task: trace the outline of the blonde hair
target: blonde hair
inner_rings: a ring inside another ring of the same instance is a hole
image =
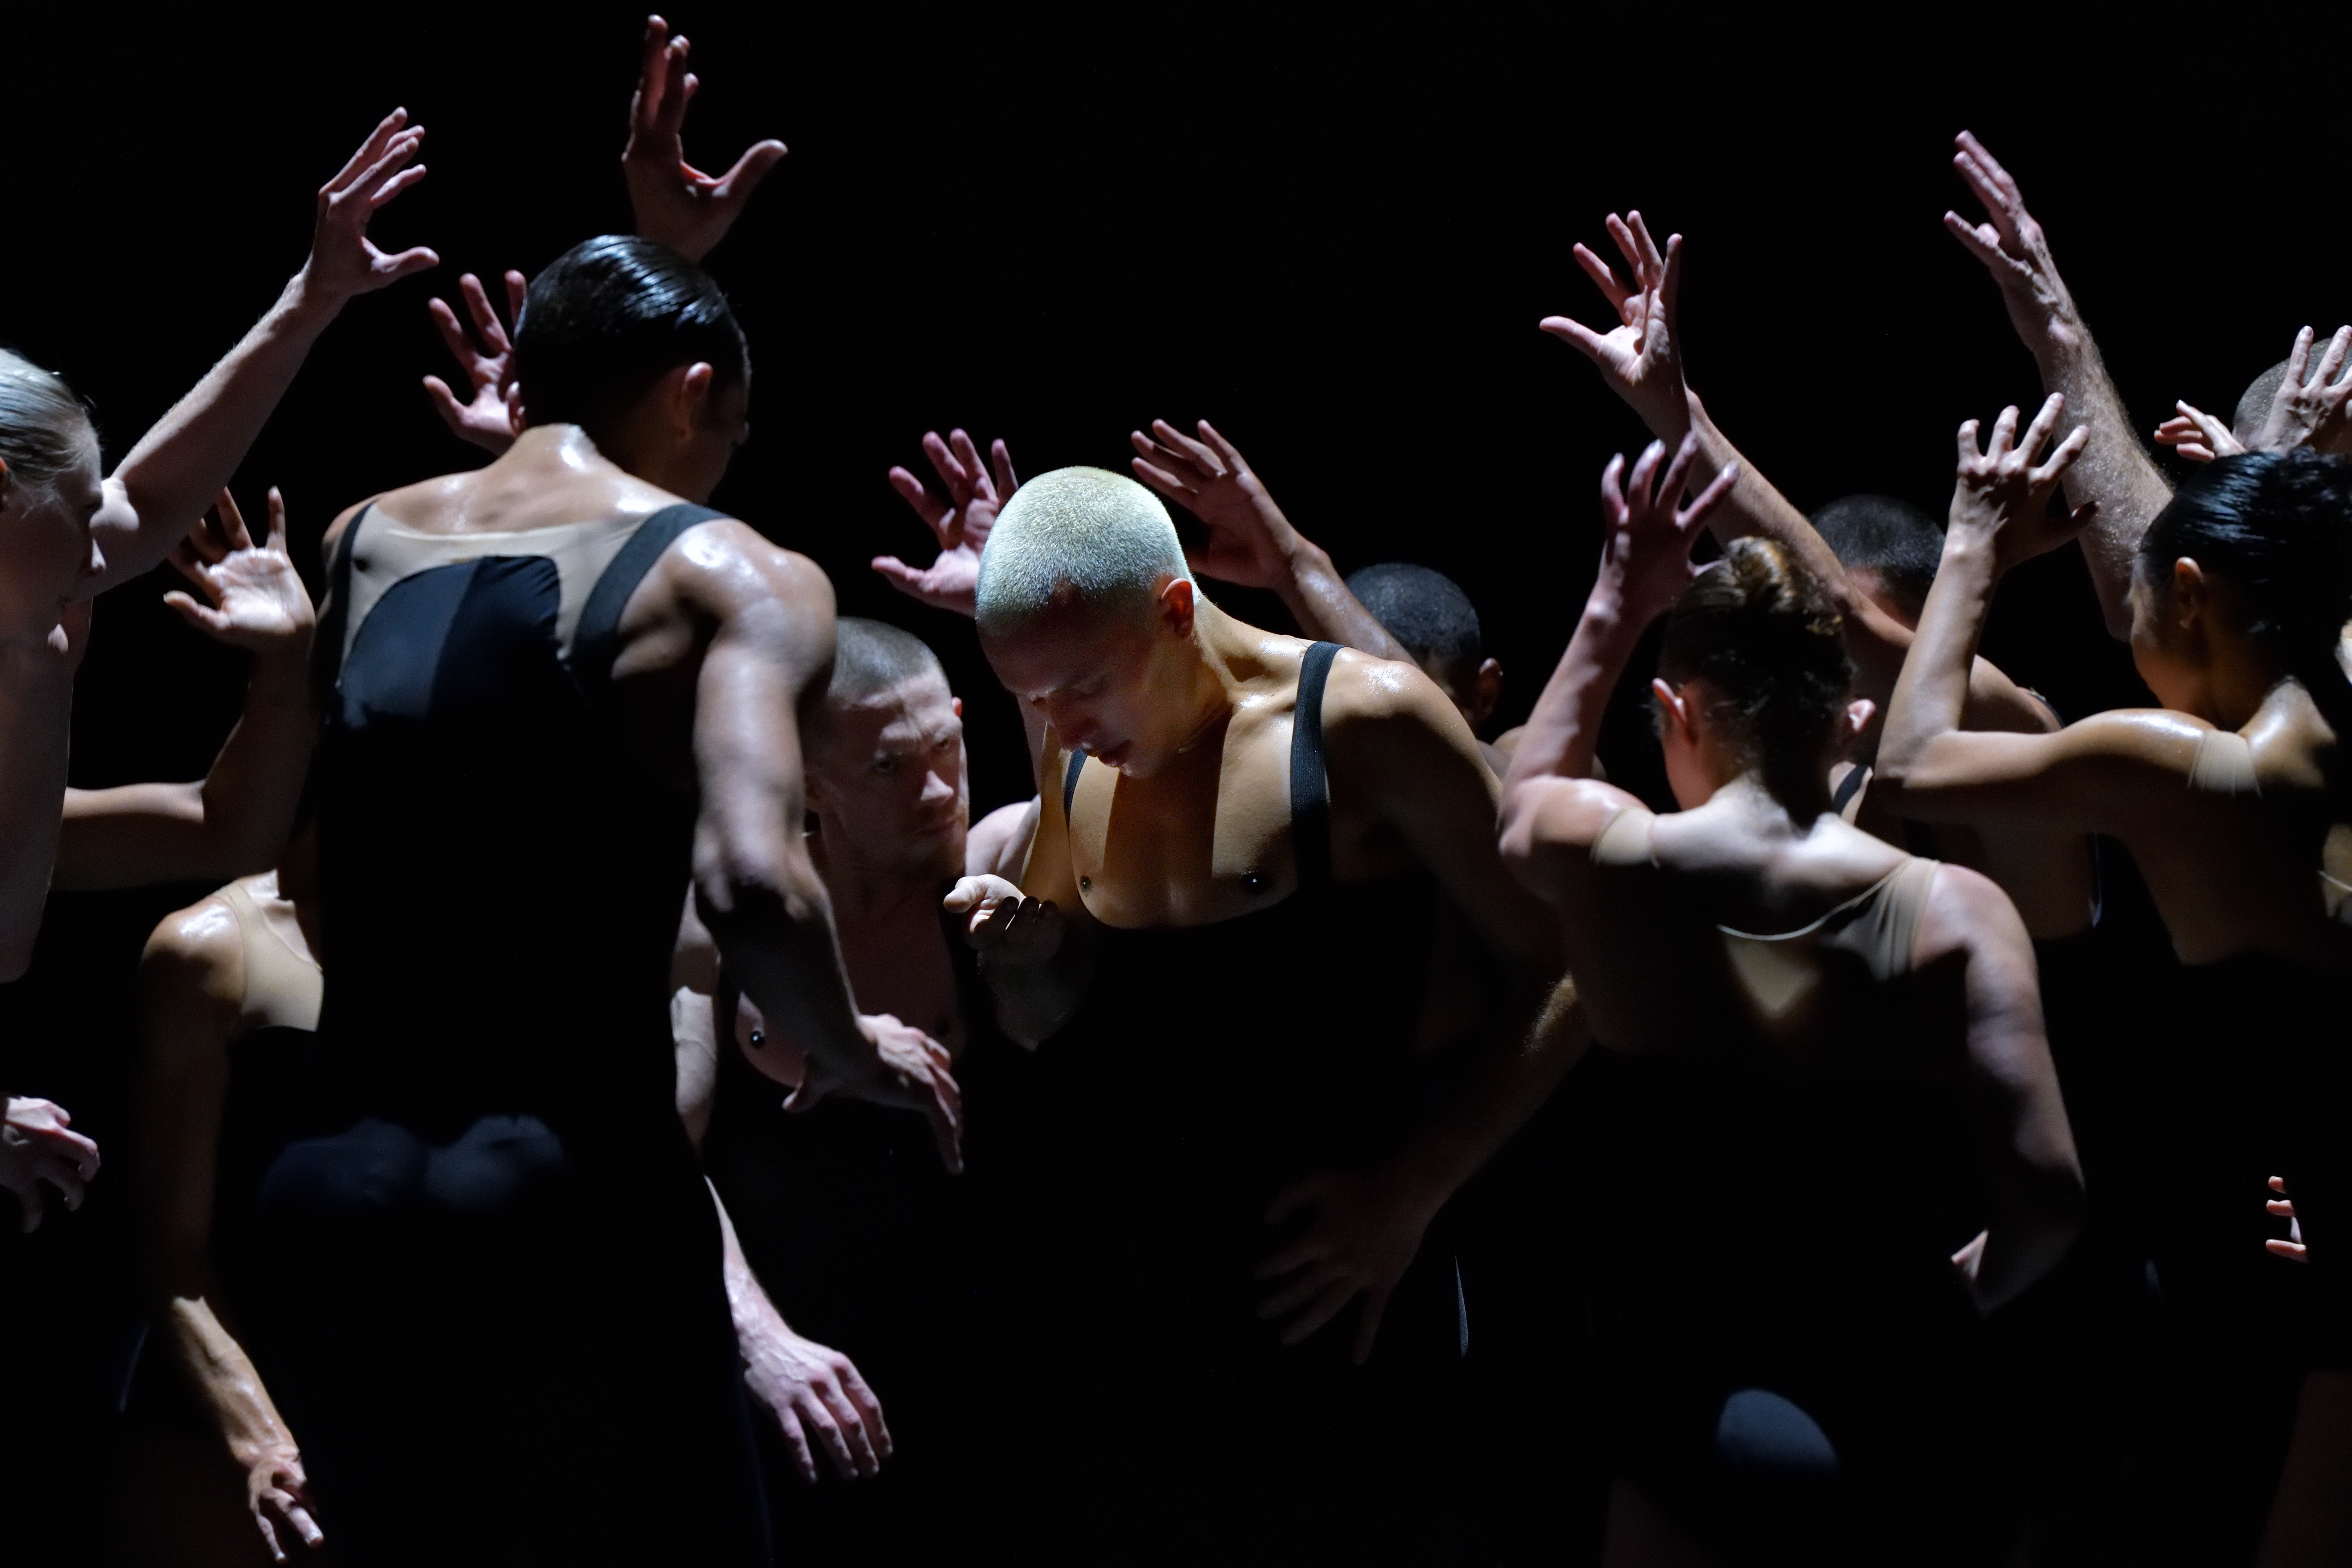
[[[1161,501],[1143,486],[1121,475],[1093,468],[1073,467],[1045,473],[1023,484],[999,516],[982,555],[976,594],[978,624],[991,636],[1018,629],[1060,599],[1072,596],[1087,606],[1149,602],[1165,579],[1192,580],[1172,522]]]
[[[83,404],[61,378],[10,351],[0,349],[0,459],[7,465],[7,483],[37,502],[48,499],[58,479],[68,470],[96,453],[96,434]]]

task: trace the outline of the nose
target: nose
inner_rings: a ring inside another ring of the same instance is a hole
[[[926,771],[922,790],[919,798],[920,804],[928,807],[937,807],[955,797],[957,791],[952,782],[937,768]]]

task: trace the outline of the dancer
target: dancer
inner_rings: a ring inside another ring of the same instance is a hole
[[[1681,236],[1670,236],[1662,249],[1637,211],[1622,220],[1611,214],[1607,226],[1631,273],[1624,283],[1594,252],[1579,244],[1576,260],[1616,311],[1620,324],[1604,335],[1565,315],[1546,318],[1542,329],[1571,343],[1591,359],[1606,384],[1640,415],[1658,440],[1677,445],[1686,432],[1698,435],[1693,476],[1704,481],[1735,465],[1741,477],[1708,525],[1720,542],[1754,533],[1776,542],[1835,597],[1859,692],[1882,711],[1913,638],[1909,626],[1852,583],[1815,529],[1724,436],[1687,381],[1677,318]],[[2079,837],[2012,828],[1995,834],[1917,836],[1870,795],[1868,763],[1878,737],[1874,729],[1862,735],[1836,780],[1838,805],[1853,822],[1895,843],[1982,871],[2002,886],[2037,939],[2067,938],[2083,932],[2091,921],[2095,893],[2088,847]],[[1967,721],[1972,727],[2047,732],[2058,725],[2046,703],[1980,658],[1971,668]]]
[[[1166,510],[1134,480],[1083,468],[1030,479],[998,518],[981,562],[976,606],[983,646],[1004,684],[1046,719],[1040,824],[1023,884],[967,878],[948,904],[966,915],[1005,1032],[1038,1047],[1034,1110],[1014,1151],[1028,1206],[1000,1254],[1028,1358],[1049,1372],[1037,1434],[1087,1433],[1046,1499],[1018,1516],[1033,1546],[1098,1555],[1148,1529],[1153,1550],[1243,1531],[1287,1551],[1356,1542],[1411,1552],[1443,1508],[1429,1470],[1395,1442],[1454,1376],[1463,1327],[1458,1282],[1441,1256],[1412,1268],[1430,1218],[1548,1095],[1572,1058],[1578,1022],[1564,996],[1529,1044],[1525,1027],[1558,969],[1544,922],[1503,872],[1491,843],[1494,783],[1457,711],[1412,668],[1244,626],[1198,593]],[[1512,975],[1517,1003],[1457,1093],[1408,1084],[1419,963],[1433,883],[1457,905]],[[1039,1490],[1034,1478],[1007,1478],[1021,1500]]]
[[[2112,835],[2137,859],[2201,1005],[2209,1039],[2231,1042],[2231,1069],[2262,1074],[2264,1103],[2284,1118],[2272,1137],[2313,1261],[2315,1320],[2295,1436],[2267,1531],[2266,1561],[2324,1561],[2311,1552],[2352,1548],[2352,1513],[2340,1479],[2352,1457],[2338,1450],[2352,1390],[2352,1244],[2330,1239],[2352,1223],[2338,1131],[2352,1101],[2338,1058],[2315,1034],[2352,935],[2327,917],[2317,870],[2344,787],[2336,736],[2352,715],[2336,651],[2352,601],[2342,543],[2352,522],[2352,485],[2338,461],[2303,451],[2220,459],[2185,484],[2145,531],[2131,593],[2134,662],[2165,709],[2098,714],[2048,736],[1991,736],[1955,728],[1954,668],[1965,668],[1999,577],[2019,562],[2063,543],[2072,531],[2032,510],[2041,472],[2030,465],[2059,419],[2054,397],[2020,437],[2016,410],[2004,411],[1980,453],[1974,422],[1963,426],[1960,474],[1941,566],[1888,717],[1879,763],[1900,812],[1932,820],[2030,824]],[[2249,1194],[2273,1173],[2251,1164],[2235,1173]]]
[[[842,617],[829,688],[807,731],[811,857],[829,892],[852,984],[862,1004],[916,1021],[950,1050],[970,1129],[965,1175],[952,1177],[907,1119],[870,1107],[827,1108],[810,1117],[786,1111],[774,1084],[747,1064],[764,1047],[796,1064],[799,1051],[747,998],[737,1004],[690,912],[681,954],[690,989],[679,996],[682,1100],[688,1097],[687,1038],[709,1039],[691,1078],[698,1083],[704,1163],[732,1215],[751,1266],[796,1323],[850,1350],[889,1402],[888,1462],[875,1485],[772,1489],[782,1547],[799,1557],[911,1560],[961,1541],[983,1501],[976,1484],[1000,1387],[982,1373],[976,1208],[995,1197],[1027,1056],[997,1036],[972,952],[940,901],[969,865],[961,707],[932,650],[908,633],[878,622]]]
[[[340,173],[320,191],[310,255],[275,304],[231,351],[138,442],[111,474],[101,477],[98,437],[86,410],[61,378],[0,350],[0,981],[20,978],[28,962],[58,844],[73,677],[87,647],[92,595],[146,573],[180,542],[236,468],[319,337],[350,300],[437,264],[436,253],[421,247],[388,256],[367,238],[372,215],[425,175],[415,161],[425,133],[397,109],[379,124]]]
[[[2177,413],[2156,429],[2156,438],[2187,458],[2200,462],[2252,451],[2284,451],[2305,446],[2334,457],[2352,456],[2352,327],[2339,328],[2315,357],[2313,329],[2301,328],[2287,358],[2258,375],[2240,398],[2231,425],[2226,426],[2185,401],[2176,403]]]
[[[1775,542],[1736,538],[1721,565],[1701,572],[1688,559],[1697,531],[1740,477],[1726,467],[1680,511],[1675,505],[1699,459],[1696,432],[1674,454],[1653,442],[1627,477],[1619,457],[1602,477],[1608,542],[1598,583],[1514,759],[1503,802],[1503,845],[1513,869],[1556,908],[1612,1085],[1615,1152],[1596,1214],[1602,1345],[1617,1380],[1610,1563],[1690,1562],[1693,1538],[1727,1555],[1780,1552],[1794,1562],[1994,1561],[2010,1542],[1982,1489],[1993,1456],[1979,1425],[1969,1318],[2008,1303],[2056,1262],[2072,1237],[2082,1183],[2042,1036],[2031,947],[2016,912],[1980,875],[1908,856],[1841,821],[1829,798],[1829,761],[1866,724],[1832,596]],[[1678,816],[1655,816],[1627,793],[1584,777],[1609,695],[1649,623],[1671,610],[1654,691]],[[1971,1154],[1981,1178],[1980,1209],[1937,1213],[1951,1156]],[[1706,1246],[1688,1247],[1658,1215],[1704,1215]]]
[[[1403,654],[1445,692],[1475,733],[1485,726],[1500,700],[1505,672],[1498,659],[1486,654],[1482,626],[1475,608],[1457,583],[1433,569],[1408,563],[1385,563],[1358,569],[1345,579],[1348,590],[1397,642]],[[1490,763],[1497,761],[1489,747]]]
[[[389,492],[345,513],[327,536],[331,600],[322,639],[334,683],[320,763],[320,852],[333,978],[320,1026],[336,1070],[261,1183],[270,1321],[252,1349],[304,1443],[313,1490],[355,1559],[470,1561],[614,1550],[701,1561],[759,1561],[765,1552],[709,1193],[675,1118],[666,975],[689,866],[700,912],[738,980],[809,1053],[803,1104],[845,1090],[927,1110],[952,1152],[956,1092],[935,1041],[853,1008],[823,889],[799,841],[802,762],[795,727],[779,721],[833,658],[831,591],[816,568],[695,500],[716,485],[746,425],[750,363],[731,310],[708,278],[665,247],[611,236],[573,247],[533,280],[514,347],[524,432],[488,467]],[[503,1458],[496,1501],[432,1483],[433,1432],[457,1426]],[[419,969],[404,933],[436,931],[436,964]],[[578,1377],[589,1363],[627,1367],[623,1383]],[[443,894],[458,879],[483,894],[453,910]]]

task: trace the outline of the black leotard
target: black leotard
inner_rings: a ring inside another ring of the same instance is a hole
[[[1095,973],[1080,1011],[1037,1052],[1034,1105],[1013,1152],[1019,1197],[1000,1225],[1009,1360],[1003,1391],[1037,1416],[1029,1444],[1008,1455],[1018,1543],[1062,1556],[1123,1562],[1208,1547],[1270,1555],[1299,1548],[1334,1561],[1358,1542],[1390,1561],[1428,1523],[1431,1453],[1454,1436],[1427,1426],[1415,1396],[1459,1373],[1460,1299],[1451,1258],[1424,1252],[1390,1307],[1370,1369],[1347,1361],[1354,1310],[1305,1345],[1286,1350],[1255,1311],[1266,1290],[1253,1271],[1290,1234],[1265,1224],[1267,1205],[1286,1184],[1319,1168],[1369,1165],[1429,1106],[1412,1103],[1409,1067],[1428,938],[1431,888],[1423,875],[1360,886],[1332,881],[1319,700],[1335,646],[1319,644],[1302,666],[1291,760],[1292,834],[1298,890],[1271,907],[1205,926],[1101,930]]]
[[[651,517],[502,534],[423,535],[364,510],[346,531],[332,570],[333,612],[320,641],[333,675],[317,786],[328,980],[320,1033],[327,1083],[259,1180],[251,1221],[257,1361],[301,1444],[326,1530],[348,1563],[621,1561],[749,1564],[766,1561],[764,1521],[721,1275],[717,1221],[676,1111],[667,972],[689,861],[693,801],[648,779],[620,750],[601,707],[622,605],[667,546],[713,511],[682,504]]]

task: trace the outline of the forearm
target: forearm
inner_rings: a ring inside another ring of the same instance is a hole
[[[1687,485],[1694,493],[1734,462],[1740,469],[1731,490],[1709,519],[1708,527],[1720,542],[1756,534],[1772,542],[1828,588],[1851,619],[1858,595],[1852,592],[1843,566],[1807,517],[1782,495],[1716,426],[1696,392],[1687,395],[1688,428],[1699,437]]]
[[[308,266],[288,281],[278,299],[237,344],[146,433],[115,470],[137,519],[134,535],[103,542],[109,565],[100,587],[115,585],[142,574],[159,563],[203,514],[237,468],[342,302],[313,287]]]
[[[2039,331],[2025,335],[2046,391],[2065,398],[2064,420],[2054,437],[2061,440],[2075,427],[2087,428],[2089,442],[2062,479],[2067,500],[2074,507],[2095,502],[2097,510],[2079,540],[2111,636],[2127,637],[2130,620],[2127,600],[2135,553],[2147,525],[2170,500],[2171,489],[2141,442],[2091,334],[2071,309],[2058,312]]]
[[[299,648],[268,655],[257,663],[243,711],[206,778],[198,784],[140,784],[68,793],[55,879],[58,888],[74,890],[102,890],[183,880],[223,880],[275,866],[291,833],[307,773],[312,739],[311,692],[305,657]]]
[[[295,1441],[246,1351],[220,1322],[205,1294],[175,1295],[168,1301],[165,1317],[172,1356],[210,1417],[230,1453],[240,1467],[247,1467],[268,1450],[295,1447]]]
[[[1515,786],[1528,779],[1589,777],[1610,699],[1645,627],[1628,615],[1605,569],[1589,597],[1568,647],[1531,713],[1503,783],[1507,807]]]
[[[716,942],[728,973],[760,1008],[771,1031],[798,1046],[810,1059],[856,1078],[869,1065],[873,1051],[859,1026],[853,993],[841,955],[824,885],[803,861],[798,876],[786,868],[772,875],[697,876],[697,910]]]
[[[29,963],[58,848],[68,771],[73,681],[72,669],[42,647],[18,657],[0,652],[0,982],[20,978]]]
[[[723,1278],[732,1321],[740,1339],[755,1340],[765,1334],[790,1330],[752,1271],[729,1214],[715,1186],[707,1183],[721,1229],[723,1254]]]
[[[1423,1198],[1433,1213],[1472,1178],[1547,1101],[1591,1045],[1590,1030],[1570,979],[1557,983],[1528,1024],[1524,1007],[1514,1020],[1516,1026],[1496,1037],[1454,1100],[1409,1140],[1391,1163],[1393,1173]]]
[[[1305,636],[1312,639],[1332,641],[1383,659],[1412,662],[1411,656],[1350,592],[1325,551],[1292,531],[1283,555],[1285,572],[1273,585]]]
[[[1926,603],[1915,637],[1890,699],[1875,764],[1879,784],[1899,795],[1906,771],[1937,737],[1963,727],[1976,647],[1982,630],[1997,575],[1991,543],[1956,524],[1948,532],[1937,578]]]

